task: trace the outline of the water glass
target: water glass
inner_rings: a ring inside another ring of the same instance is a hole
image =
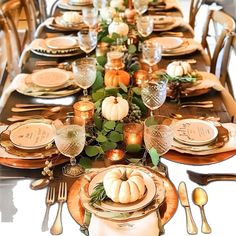
[[[144,140],[147,151],[148,150],[152,149],[150,148],[155,148],[158,154],[160,155],[164,155],[171,147],[173,139],[173,134],[172,130],[171,125],[173,122],[173,120],[169,118],[164,116],[156,115],[157,116],[152,116],[147,118],[144,122]]]
[[[146,37],[150,35],[152,33],[153,29],[153,24],[154,26],[153,19],[151,16],[142,16],[137,19],[137,29],[139,33],[142,37]]]
[[[90,28],[94,27],[97,24],[98,20],[98,10],[95,8],[89,8],[85,7],[87,8],[82,8],[82,17],[85,24]]]
[[[148,41],[144,41],[142,45],[142,52],[143,62],[144,62],[149,65],[149,69],[148,72],[150,76],[152,72],[152,66],[156,65],[161,59],[162,55],[162,49],[161,45],[157,42],[153,40],[146,40]]]
[[[87,54],[91,52],[96,48],[97,42],[97,33],[92,31],[84,32],[81,31],[77,33],[78,37],[79,47]]]
[[[151,116],[153,115],[153,111],[161,106],[162,106],[165,101],[167,92],[167,80],[165,79],[161,79],[159,80],[155,80],[157,81],[152,80],[142,85],[141,91],[141,95],[143,102],[147,108],[148,107],[151,111]]]
[[[87,89],[92,86],[96,79],[96,59],[94,58],[85,57],[87,58],[82,58],[77,60],[72,63],[72,69],[76,83],[82,88],[83,88],[83,93],[84,95],[83,100],[89,100],[88,92]]]
[[[134,8],[136,11],[140,16],[147,11],[148,7],[148,0],[133,0],[133,4]]]
[[[83,167],[76,163],[76,156],[77,156],[82,152],[85,145],[85,123],[83,119],[78,117],[72,116],[66,118],[61,126],[57,127],[55,138],[55,142],[57,149],[58,147],[59,152],[65,156],[70,158],[70,164],[65,165],[63,168],[63,173],[65,176],[72,177],[77,177],[83,173],[84,173],[84,171]]]
[[[94,8],[95,8],[99,10],[101,10],[103,8],[107,6],[107,0],[93,0],[93,4]]]

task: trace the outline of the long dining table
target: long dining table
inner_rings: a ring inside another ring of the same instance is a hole
[[[18,160],[0,157],[0,202],[1,222],[0,231],[1,235],[49,235],[49,231],[41,232],[41,226],[46,207],[45,203],[46,189],[38,190],[33,190],[29,187],[32,180],[41,177],[41,169],[45,163],[26,164],[28,163]],[[191,209],[194,219],[198,228],[198,235],[204,235],[201,231],[201,216],[199,208],[193,204],[192,197],[192,192],[198,185],[189,179],[186,171],[191,170],[195,172],[206,173],[235,173],[236,160],[234,151],[218,154],[206,156],[199,156],[180,154],[174,151],[170,151],[161,158],[161,162],[168,171],[168,177],[177,190],[180,181],[186,182]],[[224,182],[215,182],[203,187],[208,195],[208,202],[205,207],[206,216],[212,229],[211,236],[232,235],[235,233],[234,224],[235,224],[234,213],[236,209],[235,199],[236,191],[235,183],[230,181]],[[199,101],[212,100],[214,105],[212,109],[194,108],[188,108],[180,109],[179,105],[168,99],[158,111],[158,114],[169,116],[174,113],[177,113],[187,117],[219,117],[222,123],[227,123],[231,122],[231,118],[226,109],[219,92],[212,90],[207,93],[200,96],[188,97],[182,99],[182,101]],[[45,99],[26,96],[15,91],[12,92],[0,114],[0,122],[3,124],[11,124],[8,118],[15,114],[10,109],[18,103],[45,103],[53,105],[66,106],[66,110],[72,111],[72,106],[78,99],[79,93],[64,97],[53,99]],[[166,236],[180,235],[185,236],[189,235],[186,230],[186,221],[184,209],[179,202],[175,213],[164,226]],[[170,62],[176,60],[196,59],[196,63],[191,66],[200,71],[205,71],[207,67],[200,51],[196,51],[190,54],[174,57],[163,57],[158,65],[158,69],[165,69]],[[80,225],[72,218],[71,213],[65,205],[62,212],[63,230],[62,235],[84,235],[80,230]],[[35,54],[31,52],[29,57],[26,63],[23,67],[22,72],[27,73],[31,73],[34,71],[36,62],[40,60],[56,60],[58,63],[66,61],[73,61],[79,57],[50,59]],[[52,184],[57,186],[59,181],[62,179],[67,181],[70,187],[75,180],[61,176],[61,168],[68,159],[59,155],[56,162],[55,173],[56,177]],[[49,225],[51,226],[55,218],[57,209],[57,203],[50,208]],[[33,114],[48,115],[46,112],[28,112],[27,115]],[[103,165],[100,161],[93,163],[94,167]],[[50,118],[55,119],[58,114],[51,114]],[[191,37],[190,32],[184,32],[185,36]],[[44,31],[43,34],[54,33],[51,31]],[[175,31],[182,31],[181,26]],[[173,10],[173,14],[177,14]]]

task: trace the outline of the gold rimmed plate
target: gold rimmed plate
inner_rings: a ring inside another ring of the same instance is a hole
[[[135,202],[126,204],[116,203],[110,200],[107,200],[103,201],[99,204],[94,203],[96,204],[94,206],[101,209],[106,211],[121,212],[130,212],[139,210],[143,208],[149,204],[154,198],[156,194],[157,189],[156,188],[154,181],[151,176],[144,172],[140,170],[140,172],[143,176],[146,188],[146,193],[143,198]],[[90,197],[94,189],[97,184],[103,182],[104,175],[108,172],[114,168],[110,168],[108,169],[103,171],[97,174],[92,180],[89,185],[88,193],[89,193]],[[127,167],[125,168],[129,168],[131,167]]]

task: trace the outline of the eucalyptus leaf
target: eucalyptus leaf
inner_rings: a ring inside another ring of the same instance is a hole
[[[103,56],[99,56],[95,59],[97,59],[98,64],[102,66],[103,68],[107,62],[107,57]]]
[[[97,71],[96,75],[96,79],[93,85],[92,86],[92,91],[95,92],[100,89],[103,88],[104,80],[101,72],[99,71]]]
[[[100,89],[96,91],[97,92],[92,93],[92,98],[95,103],[97,101],[104,98],[105,96],[105,91],[103,88],[102,90]]]
[[[105,95],[108,96],[117,96],[118,91],[119,92],[118,88],[105,88]]]
[[[127,86],[120,82],[119,81],[119,85],[122,90],[126,93],[128,92]]]
[[[159,155],[154,147],[152,147],[152,148],[148,150],[150,156],[152,161],[153,165],[156,166],[159,164],[159,159],[160,161]]]
[[[136,96],[133,96],[132,101],[132,102],[138,106],[139,106],[140,109],[142,113],[142,115],[145,115],[147,112],[147,108],[144,104],[141,98]]]
[[[87,156],[91,157],[95,156],[99,154],[99,148],[98,150],[97,146],[92,146],[90,145],[85,147],[85,152]]]
[[[137,144],[128,144],[126,147],[126,151],[132,153],[137,153],[137,152],[141,151],[142,148],[141,145]]]
[[[101,41],[106,43],[110,44],[116,41],[114,39],[107,36],[106,36],[102,38]]]
[[[117,123],[116,128],[115,126],[115,131],[119,132],[119,133],[123,134],[123,123]]]
[[[132,90],[136,95],[141,96],[141,88],[137,87],[133,87]]]
[[[92,167],[92,163],[91,159],[85,157],[81,157],[79,161],[79,164],[85,168],[86,169],[88,169]]]
[[[129,68],[130,73],[131,72],[135,72],[140,69],[140,64],[137,62],[133,63]]]
[[[96,139],[97,142],[102,143],[107,141],[107,139],[105,135],[101,134],[99,134]]]
[[[104,152],[108,150],[115,149],[117,146],[117,144],[113,142],[108,142],[110,141],[102,143],[102,145],[101,146]]]
[[[128,51],[130,54],[134,54],[137,50],[136,46],[131,44],[130,46],[129,44]]]
[[[109,130],[113,130],[115,128],[116,124],[116,122],[114,121],[105,121],[103,125],[104,128]]]
[[[102,127],[103,123],[101,118],[96,112],[94,115],[94,121],[95,125],[98,130],[102,130]]]
[[[113,132],[110,132],[109,136],[109,140],[113,142],[119,142],[123,140],[123,135],[122,135],[119,133],[115,131],[111,131]]]

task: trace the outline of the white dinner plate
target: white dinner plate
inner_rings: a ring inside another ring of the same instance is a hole
[[[163,51],[165,51],[178,48],[179,47],[183,44],[183,39],[182,39],[178,37],[155,37],[150,39],[151,41],[158,42],[162,47]]]
[[[24,149],[30,149],[28,150],[42,148],[53,142],[54,138],[54,132],[53,128],[51,124],[42,123],[38,122],[30,123],[23,124],[19,126],[12,130],[9,137],[13,145],[19,148]]]
[[[38,86],[46,88],[57,88],[63,86],[70,78],[70,74],[67,72],[63,70],[56,68],[48,68],[50,69],[46,69],[38,71],[32,74],[31,77],[33,83]]]
[[[46,41],[46,46],[52,49],[67,49],[72,48],[78,46],[77,43],[76,39],[75,38],[66,36],[67,37],[58,37],[48,38],[44,41]]]
[[[104,210],[115,212],[131,212],[139,210],[143,208],[149,204],[154,198],[156,194],[156,187],[154,181],[149,175],[144,172],[140,170],[138,170],[142,175],[144,179],[146,187],[146,192],[144,196],[141,200],[136,201],[132,203],[123,204],[119,203],[116,203],[110,200],[106,200],[101,202],[100,204],[96,204],[93,206],[100,208]],[[96,175],[92,180],[89,185],[88,193],[91,195],[93,191],[93,190],[97,184],[103,182],[104,175],[109,171],[112,169],[108,169],[101,172]],[[131,167],[126,167],[129,168]]]
[[[184,144],[198,146],[208,144],[214,141],[216,138],[218,134],[218,130],[217,129],[212,122],[202,120],[194,119],[183,119],[183,120],[176,122],[173,126],[174,139]]]

